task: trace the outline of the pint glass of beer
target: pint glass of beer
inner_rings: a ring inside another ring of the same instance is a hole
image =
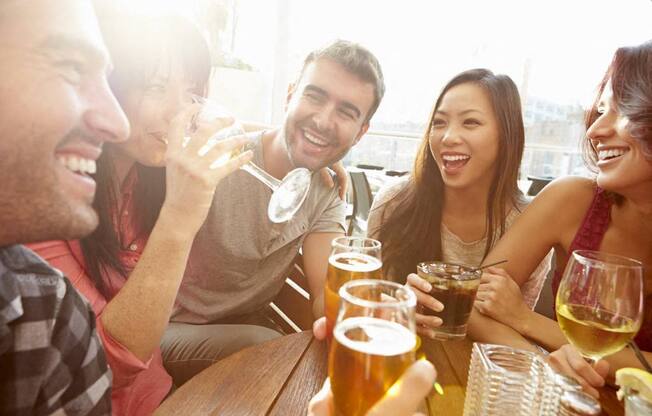
[[[415,322],[416,294],[410,289],[391,281],[363,279],[346,282],[339,291],[341,302],[334,330],[329,356],[329,374],[334,401],[336,415],[347,416],[364,415],[388,390],[414,361],[416,345]]]
[[[327,322],[327,334],[331,335],[338,311],[340,299],[338,293],[342,285],[350,280],[363,279],[380,279],[382,274],[381,249],[381,243],[374,239],[359,237],[341,237],[333,240],[324,293],[325,314]]]
[[[426,315],[433,315],[441,318],[443,322],[440,327],[434,328],[436,340],[451,340],[460,339],[466,337],[467,324],[482,274],[481,270],[457,264],[432,261],[417,264],[417,272],[419,276],[431,284],[430,295],[441,302],[444,306],[444,310],[440,312],[435,312],[426,307],[419,306],[419,312]]]

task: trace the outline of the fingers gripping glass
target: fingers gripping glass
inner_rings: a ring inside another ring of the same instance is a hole
[[[290,220],[299,209],[305,200],[309,191],[312,173],[306,168],[298,168],[291,171],[281,180],[276,179],[254,163],[250,161],[240,168],[249,173],[272,190],[272,195],[268,207],[268,218],[275,223],[281,223]],[[192,133],[200,122],[209,122],[218,118],[229,118],[226,110],[213,101],[199,96],[192,96],[193,102],[201,104],[201,109],[195,117],[188,128],[188,134]],[[244,135],[244,130],[241,124],[236,121],[229,126],[220,130],[208,140],[206,144],[199,150],[199,154],[206,154],[218,141],[237,135]],[[252,147],[252,142],[242,148],[225,155],[214,162],[212,168],[218,167]]]
[[[556,313],[560,327],[570,343],[576,347],[585,358],[596,360],[620,351],[636,334],[641,327],[643,314],[643,266],[639,261],[625,257],[596,251],[578,250],[572,253],[565,269],[556,297]]]

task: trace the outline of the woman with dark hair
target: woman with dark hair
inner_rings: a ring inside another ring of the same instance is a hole
[[[526,206],[526,201],[517,186],[518,173],[524,146],[524,132],[519,94],[516,86],[508,76],[494,74],[486,69],[474,69],[460,73],[446,84],[435,104],[410,178],[379,192],[372,207],[369,220],[369,235],[380,240],[383,245],[384,274],[393,280],[410,284],[417,292],[419,302],[437,311],[442,305],[427,294],[427,283],[414,274],[418,262],[432,260],[437,260],[474,266],[480,265],[490,249]],[[523,290],[530,306],[534,306],[547,271],[547,265],[544,261],[528,281]],[[419,334],[430,337],[435,336],[432,327],[440,325],[439,317],[417,315]]]
[[[96,166],[79,166],[79,170],[96,174],[97,190],[94,204],[99,216],[99,226],[92,235],[80,241],[54,241],[32,245],[33,249],[67,276],[73,284],[89,301],[97,317],[96,324],[113,376],[112,402],[114,415],[150,415],[170,391],[173,382],[163,366],[160,345],[182,279],[193,240],[208,213],[216,186],[221,179],[251,159],[251,152],[246,152],[217,168],[211,164],[221,156],[246,143],[244,137],[224,140],[201,156],[198,151],[210,136],[228,124],[225,119],[198,124],[196,131],[186,143],[187,127],[198,110],[190,95],[206,93],[210,67],[208,48],[198,31],[190,22],[175,16],[145,17],[122,14],[100,16],[105,38],[116,68],[108,79],[130,122],[131,132],[128,142],[107,146]],[[79,164],[79,160],[69,160],[68,164]]]
[[[475,306],[481,313],[498,321],[549,350],[563,349],[553,354],[552,360],[561,369],[579,379],[591,393],[598,393],[589,387],[603,384],[607,366],[601,362],[593,369],[570,347],[556,322],[527,308],[518,289],[543,256],[553,247],[556,254],[556,271],[552,286],[555,295],[569,255],[576,249],[598,250],[637,259],[644,263],[645,296],[643,325],[635,339],[648,361],[652,361],[652,40],[640,45],[618,49],[608,70],[600,85],[597,97],[586,116],[587,138],[583,143],[587,161],[597,174],[595,179],[572,177],[556,180],[543,190],[487,257],[486,262],[509,258],[509,263],[499,266],[504,270],[503,275],[485,276],[478,292]],[[511,336],[496,337],[496,327],[487,323],[486,318],[476,317],[475,324],[470,326],[472,335],[486,341],[510,343],[521,336],[510,330]],[[628,348],[607,358],[613,370],[623,367],[641,367],[633,352]]]

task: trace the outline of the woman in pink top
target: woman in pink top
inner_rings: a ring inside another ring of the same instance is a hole
[[[652,361],[652,41],[618,50],[600,86],[596,101],[587,114],[587,138],[584,142],[586,159],[597,174],[595,179],[568,177],[553,182],[542,191],[491,252],[485,261],[510,260],[502,266],[503,276],[484,277],[477,296],[476,307],[484,315],[472,317],[471,334],[483,341],[514,344],[525,337],[551,350],[561,349],[553,354],[552,359],[559,368],[580,380],[591,393],[598,394],[592,387],[602,385],[607,372],[606,363],[601,362],[595,367],[589,366],[567,342],[557,323],[553,320],[529,310],[523,302],[516,283],[522,283],[540,260],[551,248],[555,249],[558,272],[563,271],[570,254],[577,249],[593,249],[631,257],[643,262],[646,288],[643,325],[636,339],[648,361]],[[627,348],[606,358],[612,370],[624,367],[642,367],[632,350]],[[555,291],[558,285],[559,273],[552,286]]]
[[[117,415],[150,415],[170,391],[173,382],[163,366],[159,347],[182,278],[193,239],[206,217],[218,182],[251,158],[251,152],[246,152],[217,168],[210,168],[211,163],[227,152],[244,145],[244,138],[225,140],[200,157],[198,151],[208,138],[231,121],[219,120],[200,124],[188,143],[182,145],[186,129],[197,109],[191,102],[191,95],[206,93],[210,67],[208,48],[196,28],[179,17],[149,17],[100,15],[105,38],[115,66],[109,81],[131,123],[131,134],[128,142],[106,147],[97,165],[96,177],[98,188],[94,205],[100,217],[99,227],[91,236],[79,241],[58,241],[35,244],[32,248],[67,275],[75,286],[90,302],[97,316],[97,326],[113,375],[113,412]],[[85,173],[95,173],[95,166],[79,166]],[[71,65],[71,73],[84,70]]]

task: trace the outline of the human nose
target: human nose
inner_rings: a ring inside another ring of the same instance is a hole
[[[459,133],[453,124],[449,124],[442,133],[441,140],[442,145],[447,146],[452,146],[459,143],[461,139]]]
[[[95,86],[91,91],[88,98],[88,107],[83,117],[86,126],[93,132],[93,136],[103,141],[118,142],[126,141],[129,136],[130,132],[129,122],[119,103],[110,88],[105,78]]]
[[[594,142],[607,139],[613,135],[615,131],[615,127],[617,119],[617,115],[613,111],[601,115],[590,125],[587,131],[586,135],[588,139]]]
[[[330,130],[333,124],[333,119],[335,112],[335,106],[330,104],[326,104],[318,108],[316,112],[313,117],[316,127],[320,130]]]

